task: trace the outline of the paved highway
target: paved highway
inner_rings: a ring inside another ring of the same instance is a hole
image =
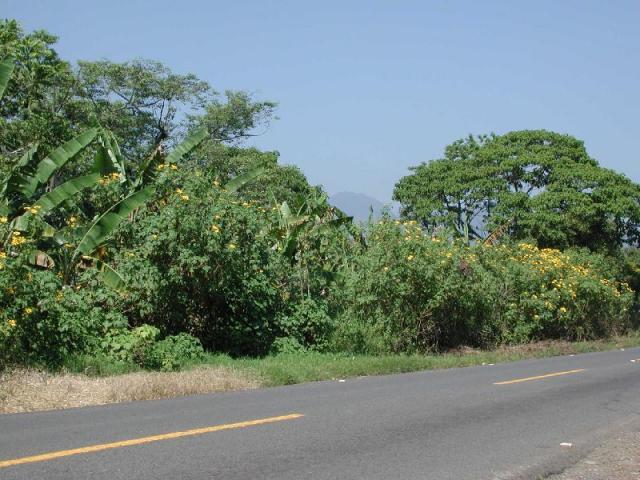
[[[0,479],[331,479],[496,479],[535,478],[562,468],[612,430],[637,427],[640,410],[640,348],[615,351],[518,362],[507,364],[322,382],[287,387],[48,412],[0,416]]]

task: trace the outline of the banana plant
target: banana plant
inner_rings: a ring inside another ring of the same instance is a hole
[[[104,260],[102,252],[109,238],[121,223],[128,220],[130,215],[155,196],[154,188],[149,186],[130,194],[112,206],[93,220],[90,224],[73,229],[69,232],[54,234],[54,240],[59,247],[58,255],[59,271],[65,283],[73,283],[77,269],[87,264],[95,264],[99,271],[99,277],[105,284],[114,289],[119,290],[124,286],[124,281],[120,274]]]
[[[4,58],[0,63],[0,99],[1,99],[7,86],[15,66],[12,58]]]
[[[275,233],[280,240],[277,246],[282,253],[293,262],[301,246],[301,238],[315,233],[352,225],[353,218],[346,215],[340,210],[330,205],[326,193],[316,193],[306,198],[300,198],[294,214],[286,201],[276,205],[278,217],[278,227]]]
[[[45,221],[46,216],[84,190],[97,184],[104,174],[118,170],[125,179],[125,166],[112,135],[101,129],[92,128],[73,138],[51,152],[37,163],[38,144],[30,146],[16,162],[0,184],[0,216],[10,225],[4,242],[5,248],[12,238],[27,233],[35,238],[37,244],[45,246],[46,251],[35,249],[26,252],[32,264],[42,267],[56,269],[66,284],[71,283],[78,266],[87,261],[95,261],[105,282],[114,287],[121,286],[121,278],[109,265],[92,255],[104,245],[110,235],[125,218],[151,198],[153,194],[152,188],[143,188],[129,194],[91,222],[88,226],[71,229],[57,229]],[[91,173],[71,179],[53,188],[51,180],[55,173],[97,139],[98,143]],[[13,70],[13,61],[5,60],[0,63],[0,98],[6,88]],[[75,245],[72,251],[67,247]]]
[[[60,185],[48,191],[44,187],[55,172],[88,146],[94,139],[97,133],[94,128],[81,134],[57,148],[34,166],[38,146],[34,145],[29,148],[16,163],[0,186],[0,215],[7,218],[10,223],[11,230],[26,232],[34,222],[40,226],[44,223],[43,216],[73,197],[84,189],[96,184],[101,177],[100,173],[93,173],[71,179]],[[51,227],[45,230],[50,231]]]

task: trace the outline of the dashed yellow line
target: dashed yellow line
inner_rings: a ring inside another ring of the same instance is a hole
[[[144,437],[109,443],[93,445],[74,449],[50,452],[38,455],[0,461],[0,468],[4,468],[19,465],[46,461],[69,456],[98,452],[106,450],[151,443],[155,442],[205,434],[226,430],[236,429],[297,419],[305,416],[296,412],[292,414],[233,423],[225,424],[168,433]]]
[[[573,374],[582,372],[587,369],[577,369],[573,370],[550,373],[542,375],[504,381],[494,383],[494,385],[503,385],[514,384],[529,381],[542,379],[559,376]]]

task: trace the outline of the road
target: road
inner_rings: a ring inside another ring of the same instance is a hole
[[[640,415],[640,348],[485,366],[323,382],[284,387],[58,411],[0,416],[0,479],[305,479],[496,479],[531,478],[560,469],[610,431],[635,425]]]

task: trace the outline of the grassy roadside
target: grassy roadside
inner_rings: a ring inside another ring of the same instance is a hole
[[[12,413],[174,397],[204,393],[239,390],[359,376],[388,374],[424,370],[460,367],[607,350],[640,346],[640,332],[606,340],[583,342],[544,342],[499,348],[491,351],[465,349],[438,355],[395,355],[375,356],[316,353],[287,354],[262,358],[246,358],[234,359],[225,355],[209,355],[198,364],[184,365],[182,371],[165,373],[142,371],[133,365],[108,361],[104,358],[75,357],[69,359],[63,371],[55,373],[24,369],[0,372],[0,413]]]
[[[490,351],[467,349],[442,354],[424,355],[393,355],[377,356],[313,353],[288,354],[255,359],[235,359],[222,355],[211,355],[202,363],[216,367],[225,367],[247,372],[252,377],[260,379],[262,386],[276,386],[360,376],[378,375],[470,366],[494,363],[502,363],[526,359],[550,357],[562,355],[602,351],[640,346],[640,332],[634,334],[604,340],[580,342],[566,342],[552,341],[505,347]]]

